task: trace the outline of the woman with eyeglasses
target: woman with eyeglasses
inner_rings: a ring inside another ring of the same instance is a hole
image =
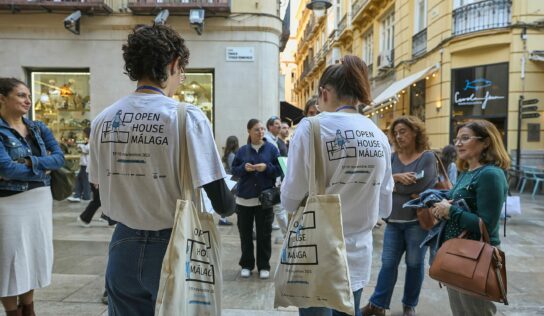
[[[501,135],[497,129],[491,122],[484,120],[473,120],[459,127],[454,141],[458,154],[457,166],[461,173],[454,187],[449,193],[450,200],[464,199],[470,210],[466,210],[454,205],[445,199],[435,205],[431,210],[435,217],[446,221],[443,236],[441,242],[458,237],[464,230],[468,230],[468,239],[480,240],[479,218],[483,220],[489,234],[491,245],[496,246],[500,245],[499,230],[499,221],[502,208],[505,201],[508,187],[504,171],[510,166],[510,159],[504,146]],[[448,287],[448,293],[451,311],[454,316],[461,315],[474,316],[496,315],[496,305],[492,302],[468,295]]]
[[[371,100],[367,65],[357,56],[345,56],[341,63],[328,66],[319,81],[319,97],[318,106],[321,113],[317,117],[320,123],[321,153],[325,166],[326,194],[340,194],[342,221],[352,291],[353,291],[355,308],[351,315],[360,315],[359,304],[363,288],[369,283],[372,259],[372,229],[380,217],[387,217],[391,210],[391,195],[393,188],[393,181],[391,173],[391,149],[386,135],[367,117],[358,113],[357,107],[361,104],[369,104]],[[281,190],[282,205],[286,210],[294,212],[308,193],[310,167],[309,165],[310,121],[305,118],[299,124],[290,143],[289,166]],[[299,314],[303,316],[341,315],[345,314],[327,307],[299,308]]]
[[[363,309],[363,316],[376,315],[385,315],[385,310],[389,308],[397,279],[398,269],[401,259],[405,255],[406,270],[402,301],[404,316],[410,316],[415,315],[415,308],[418,303],[425,272],[425,265],[424,261],[427,247],[419,247],[428,233],[420,226],[415,209],[403,208],[403,204],[422,192],[433,187],[438,179],[435,154],[429,150],[429,141],[424,123],[418,118],[414,116],[402,116],[395,119],[389,129],[390,136],[395,152],[392,156],[392,169],[395,186],[393,194],[393,206],[391,216],[386,219],[387,224],[384,233],[383,248],[381,261],[382,265],[378,277],[376,286],[368,304]]]
[[[256,264],[261,279],[268,279],[270,275],[270,260],[272,248],[271,243],[272,224],[274,215],[272,207],[262,207],[259,197],[262,191],[274,187],[277,177],[283,175],[278,161],[279,150],[264,137],[264,125],[257,119],[250,119],[247,124],[248,142],[237,151],[232,166],[232,174],[240,179],[237,184],[238,190],[236,199],[237,209],[237,222],[241,244],[241,257],[238,264],[241,266],[240,277],[249,278]],[[255,258],[252,234],[254,224],[256,229],[256,261]]]

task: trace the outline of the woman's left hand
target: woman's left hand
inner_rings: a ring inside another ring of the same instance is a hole
[[[449,213],[451,205],[451,201],[449,201],[445,199],[443,199],[443,200],[439,202],[434,204],[434,206],[431,210],[432,213],[435,217],[436,218],[440,220],[445,219],[449,219]]]
[[[263,172],[267,169],[267,165],[264,163],[259,163],[261,164],[254,165],[255,169],[259,172]]]

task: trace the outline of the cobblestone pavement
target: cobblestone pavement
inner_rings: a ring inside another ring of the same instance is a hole
[[[87,203],[69,203],[64,201],[54,204],[54,236],[55,256],[53,280],[51,286],[36,291],[36,308],[40,316],[52,315],[56,316],[65,315],[92,316],[107,315],[107,306],[103,305],[100,300],[104,287],[104,274],[108,245],[113,229],[97,221],[92,221],[92,228],[81,228],[76,223],[76,217]],[[544,224],[544,198],[541,194],[533,201],[529,195],[523,195],[522,200],[523,215],[508,220],[506,237],[502,237],[502,247],[507,255],[508,287],[510,306],[498,306],[501,315],[544,315],[544,246],[542,240]],[[262,315],[297,315],[295,308],[277,310],[273,308],[274,289],[272,279],[265,281],[259,280],[255,272],[250,279],[240,279],[237,261],[240,254],[239,239],[236,226],[219,226],[223,244],[222,252],[224,272],[223,315],[229,316]],[[450,315],[446,289],[440,289],[436,282],[426,276],[417,310],[419,315]],[[383,236],[383,228],[375,230],[373,266],[371,284],[363,290],[362,306],[366,303],[373,290],[379,270]],[[402,315],[401,299],[404,282],[403,277],[405,269],[402,262],[398,280],[392,302],[392,308],[387,315]],[[276,265],[280,244],[273,244],[272,268]],[[273,240],[281,235],[278,231],[274,231]],[[235,215],[230,219],[235,221]]]

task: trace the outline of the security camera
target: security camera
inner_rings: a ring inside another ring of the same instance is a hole
[[[80,25],[81,11],[77,10],[79,11],[75,11],[69,15],[69,16],[64,19],[64,27],[69,31],[77,35],[81,34],[80,33]]]
[[[201,35],[203,30],[205,11],[204,9],[192,9],[190,10],[189,19],[190,25],[194,28],[198,35]]]
[[[167,9],[163,9],[165,10],[161,10],[154,20],[154,23],[158,25],[164,25],[166,22],[169,16],[169,10]]]

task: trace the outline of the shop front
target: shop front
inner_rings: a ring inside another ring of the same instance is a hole
[[[491,122],[496,126],[503,137],[504,144],[507,144],[507,140],[508,92],[509,63],[499,63],[493,64],[462,68],[452,69],[451,103],[452,111],[451,109],[450,142],[455,136],[458,126],[475,119],[485,119]]]

